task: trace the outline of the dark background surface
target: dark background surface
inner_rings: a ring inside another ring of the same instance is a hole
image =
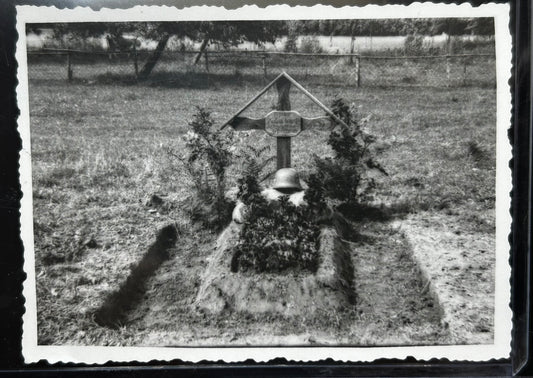
[[[37,364],[25,365],[21,353],[22,318],[24,302],[22,295],[22,283],[25,277],[22,270],[23,258],[23,248],[20,238],[19,203],[21,196],[18,174],[18,157],[21,141],[17,131],[16,74],[15,47],[17,39],[15,28],[15,4],[53,5],[59,8],[71,7],[75,4],[99,9],[104,6],[111,8],[125,8],[140,4],[151,5],[174,5],[180,7],[200,4],[194,0],[173,1],[169,0],[88,0],[72,1],[50,0],[40,1],[36,0],[20,1],[5,0],[0,3],[0,81],[1,85],[0,116],[0,216],[2,234],[0,238],[0,375],[12,375],[49,377],[56,376],[155,376],[193,375],[198,376],[351,376],[355,375],[374,376],[442,376],[509,375],[518,370],[519,375],[533,376],[533,368],[528,351],[532,335],[528,296],[531,283],[528,278],[531,267],[529,244],[530,223],[531,131],[531,48],[531,5],[528,0],[512,2],[510,27],[513,34],[515,60],[513,88],[513,129],[508,133],[514,146],[513,173],[513,195],[514,219],[512,241],[514,248],[512,260],[513,270],[513,306],[515,327],[513,337],[513,368],[510,362],[505,360],[482,363],[454,363],[444,360],[421,362],[412,359],[402,360],[381,360],[371,364],[344,364],[330,360],[312,364],[296,364],[280,359],[266,365],[254,364],[252,360],[239,364],[207,364],[185,365],[177,361],[164,365],[158,361],[148,364],[111,364],[101,367],[66,364],[50,365],[43,361]],[[339,0],[326,2],[335,6],[396,3],[409,3],[403,2]],[[229,1],[203,0],[201,4],[225,6],[233,9],[246,3],[241,1]],[[285,2],[291,5],[312,5],[320,2],[300,0]],[[262,0],[253,2],[260,6],[265,6],[276,2]],[[470,1],[475,6],[483,1]]]

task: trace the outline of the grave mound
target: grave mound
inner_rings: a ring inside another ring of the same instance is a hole
[[[219,237],[213,254],[204,273],[195,304],[197,308],[212,313],[220,313],[224,311],[230,311],[254,313],[277,313],[288,316],[310,314],[317,309],[339,309],[356,303],[353,288],[353,269],[348,244],[341,239],[333,227],[323,227],[320,232],[319,247],[319,263],[316,272],[289,270],[277,273],[231,272],[231,263],[234,247],[238,240],[241,226],[232,222]]]

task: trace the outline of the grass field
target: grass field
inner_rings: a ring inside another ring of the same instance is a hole
[[[168,149],[181,150],[184,145],[182,139],[196,106],[206,106],[220,126],[261,88],[257,84],[219,82],[212,88],[197,88],[153,82],[149,85],[126,85],[40,80],[30,81],[30,104],[39,344],[122,345],[158,345],[316,343],[343,343],[353,345],[399,345],[486,342],[491,339],[493,303],[486,304],[477,318],[463,317],[464,324],[474,324],[461,339],[447,324],[438,298],[429,290],[414,252],[426,240],[409,238],[409,229],[403,230],[396,222],[408,222],[414,229],[442,235],[443,228],[473,245],[481,240],[490,249],[482,255],[472,251],[475,256],[457,254],[441,268],[466,267],[473,258],[481,268],[478,276],[460,276],[463,287],[493,294],[494,244],[496,89],[489,87],[359,87],[302,84],[327,105],[337,94],[355,104],[361,117],[368,117],[367,130],[378,138],[373,150],[390,176],[377,176],[376,201],[364,212],[354,215],[353,225],[363,237],[351,244],[359,305],[340,313],[325,312],[306,319],[292,319],[269,315],[243,317],[229,313],[217,318],[192,311],[191,304],[217,235],[190,226],[180,206],[190,192],[190,183]],[[126,278],[131,268],[147,250],[159,229],[171,223],[180,224],[180,240],[147,285],[143,300],[129,314],[128,322],[117,329],[102,328],[94,320],[94,312]],[[293,166],[305,174],[310,168],[311,154],[326,155],[330,153],[326,143],[327,131],[308,131],[293,140]],[[236,146],[274,144],[274,140],[257,131],[236,135]],[[292,96],[292,108],[307,116],[323,114],[316,106],[295,92]],[[275,93],[268,93],[264,102],[253,107],[247,114],[259,117],[267,113],[275,102]],[[146,205],[155,193],[169,205],[162,211]],[[231,179],[235,180],[239,172],[235,166]],[[474,327],[483,321],[486,327]],[[458,246],[442,243],[452,249]]]

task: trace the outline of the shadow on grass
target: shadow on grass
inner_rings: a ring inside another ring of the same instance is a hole
[[[353,242],[370,243],[374,240],[371,236],[360,233],[354,226],[342,213],[338,211],[334,211],[331,217],[325,220],[319,222],[324,226],[329,226],[333,227],[341,238],[346,241]]]
[[[179,88],[202,89],[212,89],[220,86],[227,87],[240,87],[246,83],[259,86],[264,85],[265,81],[261,75],[252,75],[237,73],[218,73],[196,72],[153,72],[147,79],[139,80],[132,75],[124,74],[107,73],[96,77],[95,83],[100,84],[114,84],[146,86],[168,88],[175,89]]]
[[[177,231],[175,225],[168,225],[161,229],[158,234],[156,240],[149,248],[147,252],[133,269],[128,277],[118,290],[113,292],[108,296],[103,304],[95,313],[95,320],[99,325],[117,329],[125,323],[128,311],[132,309],[142,298],[145,291],[145,283],[154,273],[157,269],[169,256],[168,250],[176,243],[177,237]]]
[[[415,205],[417,204],[402,202],[386,206],[382,205],[378,206],[366,204],[342,204],[337,207],[337,209],[343,216],[352,221],[358,222],[359,221],[378,221],[383,222],[405,217],[408,214],[416,212],[419,209],[424,209],[426,204]]]
[[[233,72],[220,72],[216,73],[200,72],[154,72],[147,78],[143,80],[137,79],[134,75],[117,73],[107,73],[95,76],[95,80],[89,82],[94,84],[134,85],[175,89],[183,88],[196,89],[215,89],[227,87],[235,87],[240,88],[245,85],[257,86],[259,88],[267,84],[283,71],[281,69],[275,74],[269,74],[267,78],[263,74],[243,73],[239,71]],[[330,74],[303,74],[293,73],[292,76],[298,81],[305,81],[306,85],[315,85],[336,87],[345,85],[341,78],[333,81]]]

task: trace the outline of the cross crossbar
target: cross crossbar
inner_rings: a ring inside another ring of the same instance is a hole
[[[238,131],[261,130],[265,130],[266,118],[258,118],[242,117],[236,116],[231,125],[234,130]],[[303,131],[318,127],[322,127],[325,128],[334,126],[334,122],[332,122],[331,117],[324,116],[320,117],[309,118],[301,117],[301,131]]]
[[[240,109],[227,121],[222,125],[220,129],[223,129],[230,124],[231,124],[232,120],[243,112],[249,107],[265,93],[283,76],[285,72],[280,73],[275,79],[266,86],[259,92]]]
[[[272,81],[259,92],[241,108],[227,121],[219,128],[222,129],[231,124],[233,120],[237,117],[255,102],[275,84],[283,77],[290,81],[297,88],[312,101],[321,108],[331,117],[338,123],[344,126],[344,127],[348,127],[348,125],[333,113],[328,107],[323,104],[314,96],[302,86],[297,81],[284,71]]]
[[[290,167],[291,163],[291,138],[299,135],[301,131],[316,127],[332,127],[336,123],[348,128],[348,126],[328,108],[289,75],[284,71],[249,101],[236,113],[226,122],[221,126],[221,130],[229,125],[237,131],[252,130],[263,130],[269,135],[277,138],[277,169]],[[291,110],[289,94],[291,84],[293,85],[316,104],[325,111],[328,116],[309,118],[302,117],[298,112]],[[275,84],[278,92],[278,101],[277,110],[269,113],[263,118],[253,118],[239,116],[243,112],[262,96],[262,95]]]

